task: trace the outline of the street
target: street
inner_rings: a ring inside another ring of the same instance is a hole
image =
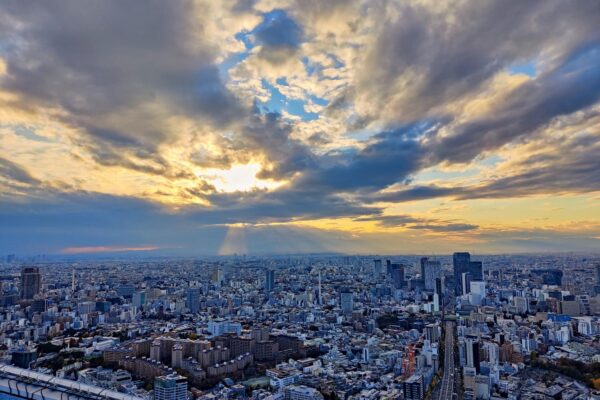
[[[454,391],[455,373],[454,342],[454,323],[448,320],[446,323],[445,348],[444,367],[444,371],[439,393],[438,400],[447,400],[452,399]]]

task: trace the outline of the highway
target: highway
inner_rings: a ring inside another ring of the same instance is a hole
[[[445,346],[444,369],[443,376],[439,392],[438,400],[449,400],[453,399],[455,376],[456,371],[454,352],[454,322],[450,321],[446,321],[445,338]]]

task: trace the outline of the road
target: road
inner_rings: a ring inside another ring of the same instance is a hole
[[[455,377],[456,370],[454,351],[454,322],[450,321],[446,321],[445,338],[445,350],[444,369],[443,376],[439,392],[438,400],[450,400],[453,398]]]

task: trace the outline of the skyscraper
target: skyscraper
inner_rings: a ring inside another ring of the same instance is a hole
[[[455,294],[458,296],[462,295],[462,274],[468,271],[470,260],[470,254],[467,252],[458,252],[453,254],[453,271],[455,286]]]
[[[348,289],[346,288],[341,290],[340,297],[341,308],[344,313],[348,314],[352,313],[353,309],[353,293]]]
[[[470,273],[472,282],[473,281],[483,281],[483,266],[481,261],[470,261],[469,263],[468,272]]]
[[[21,299],[33,299],[35,295],[39,293],[41,289],[41,275],[38,267],[24,267],[21,272]]]
[[[479,342],[477,338],[468,336],[465,341],[466,351],[466,363],[468,367],[475,368],[478,374],[480,370],[480,351],[479,346],[480,346]]]
[[[270,269],[266,270],[265,280],[265,284],[264,288],[266,293],[269,293],[274,290],[275,286],[275,271]]]
[[[422,277],[424,282],[424,286],[426,290],[435,291],[435,280],[441,277],[441,263],[438,261],[429,260],[427,258],[421,259]]]
[[[374,260],[373,277],[376,278],[377,278],[381,276],[382,274],[382,267],[383,269],[382,260],[380,259],[376,259]]]
[[[390,266],[390,273],[391,279],[395,288],[400,288],[404,287],[405,275],[405,273],[404,264],[392,263]]]
[[[466,290],[463,290],[463,284],[462,275],[468,272],[470,281],[483,281],[483,269],[482,262],[478,261],[470,261],[470,253],[466,252],[458,252],[453,254],[453,263],[455,286],[455,294],[459,296],[470,291],[470,286],[466,285]]]
[[[199,311],[200,305],[200,299],[201,291],[199,287],[192,287],[187,289],[186,304],[187,308],[193,313],[197,313]]]

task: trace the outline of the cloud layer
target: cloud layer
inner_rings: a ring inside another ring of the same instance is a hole
[[[300,237],[340,236],[328,244],[331,250],[362,251],[383,242],[381,250],[390,251],[400,237],[416,248],[444,249],[467,244],[487,251],[526,248],[551,250],[562,234],[570,244],[576,236],[593,251],[600,224],[598,205],[600,133],[600,4],[585,0],[576,7],[561,1],[452,2],[286,1],[150,1],[142,7],[136,2],[54,0],[32,4],[9,0],[0,4],[0,188],[2,239],[0,251],[57,252],[66,248],[148,248],[168,246],[192,251],[198,244],[185,238],[204,236],[207,252],[220,252],[230,229],[244,229],[247,235],[246,251],[294,251],[293,246],[272,245],[271,231],[304,243],[303,252],[320,242]],[[538,223],[523,219],[532,196],[556,208],[575,210],[570,217],[545,210]],[[490,199],[502,199],[513,212],[512,220],[496,221]],[[529,232],[541,241],[509,241],[518,232]],[[162,231],[168,225],[170,238],[147,232]]]

